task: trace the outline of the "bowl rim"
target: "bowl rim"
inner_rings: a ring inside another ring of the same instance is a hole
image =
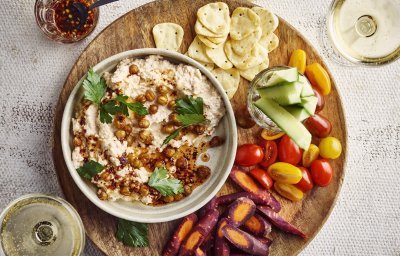
[[[132,221],[148,223],[159,223],[178,219],[196,211],[203,206],[214,197],[223,186],[229,175],[230,171],[233,166],[237,147],[237,131],[234,113],[229,100],[222,86],[210,71],[196,61],[180,53],[162,49],[150,48],[142,48],[121,52],[111,56],[101,61],[91,68],[95,71],[104,66],[110,65],[115,62],[115,66],[122,60],[128,58],[141,58],[152,55],[158,55],[172,59],[177,63],[183,63],[194,67],[200,70],[217,90],[223,100],[226,110],[225,116],[227,117],[227,122],[231,133],[227,133],[231,139],[232,147],[228,150],[229,154],[225,157],[225,166],[227,166],[217,184],[206,197],[200,200],[195,206],[180,212],[162,217],[153,217],[147,218],[144,214],[134,215],[113,208],[105,203],[109,201],[101,201],[95,194],[91,193],[89,185],[80,177],[73,166],[71,156],[72,148],[70,145],[70,138],[71,134],[69,125],[71,121],[69,113],[73,112],[75,99],[86,75],[81,78],[74,87],[69,96],[64,108],[63,113],[61,127],[61,143],[62,153],[68,170],[75,183],[81,191],[91,202],[104,211],[116,217]],[[187,205],[192,201],[189,195]]]

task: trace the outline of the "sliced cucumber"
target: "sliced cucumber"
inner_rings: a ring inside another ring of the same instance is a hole
[[[307,151],[311,142],[312,137],[309,131],[305,128],[303,124],[277,103],[270,99],[265,98],[261,98],[254,103],[256,107],[257,107],[264,113],[279,127],[290,137],[291,137],[296,144],[300,147]]]
[[[284,106],[301,103],[301,99],[300,97],[303,86],[301,83],[297,82],[285,82],[278,85],[270,87],[262,87],[258,89],[258,93],[259,93],[261,97],[266,97],[264,98],[272,99],[278,103],[279,104]]]
[[[286,69],[275,71],[273,72],[271,76],[268,80],[263,86],[266,87],[277,85],[284,82],[293,82],[298,81],[299,75],[297,68],[288,68],[290,69]]]
[[[310,115],[314,115],[318,101],[317,97],[313,96],[308,96],[310,97],[305,97],[300,100],[302,101],[299,105],[303,107]]]
[[[295,106],[287,106],[283,108],[285,109],[299,121],[302,121],[311,116],[303,107]]]
[[[313,95],[315,95],[311,85],[306,77],[305,77],[301,75],[299,77],[299,83],[300,81],[303,85],[302,91],[301,93],[301,97],[315,96]]]

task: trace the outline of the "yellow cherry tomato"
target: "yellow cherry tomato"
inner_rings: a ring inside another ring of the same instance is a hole
[[[302,191],[294,186],[295,185],[280,183],[282,182],[275,182],[274,185],[274,189],[282,196],[292,201],[298,201],[302,200],[304,195]]]
[[[275,133],[270,131],[266,129],[263,129],[261,133],[261,137],[266,140],[275,140],[280,138],[284,135],[286,134],[283,132]]]
[[[276,181],[287,184],[295,184],[299,182],[302,178],[302,174],[301,170],[297,167],[291,164],[283,162],[277,162],[269,166],[267,172],[271,178],[275,181]]]
[[[306,66],[305,73],[305,74],[312,85],[314,87],[317,89],[325,96],[329,94],[331,90],[331,81],[329,76],[326,70],[318,63],[313,63],[313,64]]]
[[[337,138],[333,137],[327,137],[321,140],[319,145],[320,155],[324,158],[330,159],[334,159],[338,158],[341,154],[342,150],[342,147],[340,142]]]
[[[320,155],[320,150],[316,145],[312,144],[310,144],[309,149],[303,152],[302,161],[303,166],[306,167],[310,167],[311,163],[315,160],[318,159],[319,153]]]
[[[301,50],[302,49],[297,49],[296,51],[295,49],[291,55],[290,60],[288,66],[297,68],[299,73],[304,74],[306,67],[306,55],[305,51]]]

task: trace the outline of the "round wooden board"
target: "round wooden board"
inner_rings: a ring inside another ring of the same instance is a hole
[[[100,210],[85,197],[72,180],[64,161],[61,148],[60,130],[63,111],[70,92],[82,76],[93,66],[104,59],[119,52],[138,48],[155,47],[151,31],[154,25],[164,22],[173,22],[179,24],[184,28],[185,34],[181,50],[184,54],[195,36],[194,27],[197,9],[210,1],[198,0],[161,0],[144,5],[131,11],[111,24],[98,35],[83,52],[76,62],[67,78],[60,95],[56,110],[55,117],[53,153],[54,162],[61,186],[66,198],[78,211],[83,221],[88,236],[106,255],[160,255],[164,245],[169,239],[177,221],[149,225],[149,232],[150,246],[146,248],[134,248],[128,247],[117,241],[115,237],[116,227],[116,218]],[[333,128],[332,136],[339,138],[343,147],[343,155],[338,159],[331,162],[334,169],[334,175],[332,183],[327,188],[314,188],[311,192],[307,193],[301,202],[294,203],[277,196],[282,205],[281,215],[303,231],[309,236],[308,241],[277,231],[272,232],[273,243],[271,250],[271,255],[293,255],[298,253],[307,245],[320,229],[328,217],[334,205],[344,178],[344,169],[347,145],[347,136],[346,127],[342,104],[334,82],[332,78],[333,85],[332,92],[326,99],[325,110],[321,113],[332,122]],[[270,54],[270,66],[287,64],[291,52],[295,49],[302,49],[306,51],[308,63],[319,62],[326,68],[321,58],[316,51],[304,37],[284,20],[280,18],[280,24],[276,32],[280,40],[280,46]],[[257,142],[260,130],[257,126],[247,130],[238,128],[238,144]],[[235,110],[244,104],[246,99],[248,82],[242,79],[237,93],[231,102]],[[230,7],[231,13],[237,6],[245,6],[250,7],[254,5],[248,1],[233,0],[225,1]],[[229,179],[219,193],[219,195],[240,191]]]

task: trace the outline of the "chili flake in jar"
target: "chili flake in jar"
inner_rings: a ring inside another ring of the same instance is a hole
[[[98,18],[98,9],[91,10],[88,12],[88,16],[86,22],[80,26],[80,16],[78,11],[73,5],[73,3],[78,2],[83,4],[88,8],[95,0],[59,0],[54,3],[52,8],[54,11],[54,19],[55,25],[57,29],[61,35],[60,36],[66,39],[71,39],[71,41],[77,41],[82,39],[92,32],[97,22]]]

